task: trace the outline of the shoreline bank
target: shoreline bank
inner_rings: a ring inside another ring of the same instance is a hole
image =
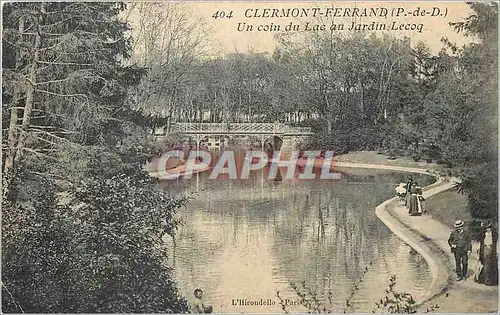
[[[438,252],[437,247],[431,245],[432,240],[427,236],[420,233],[404,223],[399,216],[390,211],[390,207],[396,207],[400,201],[395,197],[387,200],[375,208],[376,215],[392,232],[424,258],[430,269],[432,280],[425,294],[416,301],[416,306],[418,307],[438,296],[444,293],[449,289],[451,277],[446,261],[443,261],[443,252]],[[434,183],[425,187],[423,195],[425,199],[451,188],[452,184],[439,179]]]

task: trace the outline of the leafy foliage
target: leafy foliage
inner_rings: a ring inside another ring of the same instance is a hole
[[[26,173],[20,193],[16,203],[4,201],[3,232],[4,241],[2,254],[3,268],[3,282],[9,289],[14,299],[27,312],[83,312],[87,313],[114,312],[182,312],[186,310],[186,301],[180,297],[170,276],[172,270],[164,264],[168,249],[162,247],[162,236],[166,233],[173,235],[178,222],[172,217],[185,200],[172,200],[156,188],[156,184],[146,173],[123,174],[107,178],[91,176],[64,193],[57,193],[56,182],[37,176],[33,177]],[[19,312],[8,296],[4,295],[4,312]]]
[[[380,299],[380,301],[376,303],[377,309],[372,311],[374,313],[380,311],[390,313],[416,313],[415,305],[415,301],[410,293],[405,293],[397,292],[393,289],[396,284],[396,275],[392,275],[390,278],[388,287],[385,291],[384,297]]]
[[[130,41],[123,35],[129,29],[128,25],[116,18],[120,11],[120,5],[116,3],[47,3],[41,4],[27,3],[6,5],[4,12],[4,35],[3,39],[5,60],[13,60],[4,65],[4,97],[8,100],[16,103],[18,98],[29,91],[20,91],[21,95],[16,95],[15,86],[24,84],[23,75],[32,74],[35,81],[34,99],[36,111],[32,115],[32,128],[37,128],[38,136],[52,140],[44,131],[52,131],[37,126],[48,126],[59,131],[64,131],[67,139],[82,143],[95,143],[103,140],[104,135],[113,136],[108,130],[117,129],[117,122],[109,118],[123,116],[119,106],[126,94],[126,87],[138,79],[137,69],[129,68],[121,66],[121,60],[130,56]],[[40,47],[33,48],[34,35],[28,31],[19,32],[20,24],[26,30],[39,29]],[[33,68],[35,56],[37,67]],[[13,105],[6,101],[4,105]],[[52,136],[61,136],[59,132]]]
[[[471,214],[477,218],[488,218],[496,220],[498,216],[498,125],[498,35],[497,31],[498,13],[498,3],[470,3],[474,13],[463,22],[451,23],[457,30],[469,35],[476,35],[483,41],[470,44],[456,51],[458,55],[454,63],[439,76],[439,83],[426,102],[427,120],[431,130],[435,133],[435,144],[441,160],[448,165],[457,169],[456,173],[462,178],[462,182],[458,187],[460,191],[468,195]]]

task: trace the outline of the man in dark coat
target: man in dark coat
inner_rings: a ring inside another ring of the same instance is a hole
[[[466,278],[467,274],[468,262],[468,257],[471,253],[472,247],[471,239],[469,233],[464,230],[464,222],[461,220],[456,220],[454,224],[455,230],[451,232],[448,242],[454,255],[456,264],[457,281],[459,281]]]

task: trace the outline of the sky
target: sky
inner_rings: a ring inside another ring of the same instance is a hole
[[[466,2],[380,2],[376,1],[366,2],[360,1],[284,2],[253,2],[207,1],[205,2],[193,2],[186,4],[193,13],[193,17],[202,21],[210,28],[210,40],[223,53],[239,52],[243,53],[252,50],[256,52],[272,52],[275,47],[274,32],[255,30],[259,25],[279,25],[282,29],[291,22],[300,25],[300,31],[305,32],[303,23],[317,23],[318,19],[312,16],[312,8],[319,8],[317,12],[325,13],[327,7],[331,8],[329,13],[333,14],[335,7],[339,10],[334,20],[334,24],[344,24],[344,33],[349,33],[348,29],[353,22],[363,24],[386,24],[389,28],[395,21],[396,25],[405,24],[422,24],[421,32],[409,30],[394,30],[388,32],[398,37],[409,36],[412,43],[424,40],[435,54],[442,48],[441,38],[445,37],[460,45],[472,40],[456,33],[448,23],[464,20],[471,12]],[[375,17],[338,17],[343,14],[352,15],[352,13],[346,12],[346,8],[355,9],[377,9],[379,13],[382,7],[387,9],[388,15],[395,11],[399,16]],[[295,9],[309,8],[309,16],[300,18],[271,17],[274,8],[277,15],[283,9]],[[237,31],[238,23],[253,24],[253,31]],[[434,7],[441,11],[438,16],[421,16],[423,9],[431,13]],[[263,9],[269,9],[267,13],[269,17],[246,17],[245,13],[259,16],[264,13]],[[218,18],[213,17],[218,11]],[[225,16],[221,18],[223,11]]]

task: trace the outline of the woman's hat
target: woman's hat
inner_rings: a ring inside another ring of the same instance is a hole
[[[464,222],[461,220],[456,220],[454,224],[454,227],[457,228],[462,227],[464,226]]]

